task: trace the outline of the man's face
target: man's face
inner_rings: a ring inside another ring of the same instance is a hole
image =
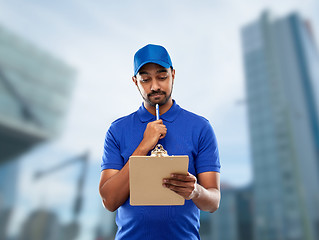
[[[159,104],[160,106],[166,104],[170,100],[172,92],[173,85],[175,74],[175,70],[170,68],[165,68],[157,64],[153,63],[147,63],[140,69],[137,75],[132,78],[134,82],[138,88],[142,96],[146,103],[152,106]]]

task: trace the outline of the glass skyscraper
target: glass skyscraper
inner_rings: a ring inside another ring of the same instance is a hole
[[[249,185],[244,187],[236,188],[226,184],[221,183],[221,201],[219,209],[213,214],[202,212],[201,219],[201,223],[204,223],[201,226],[201,233],[206,233],[200,236],[204,240],[218,239],[219,240],[253,240],[252,231],[252,208],[253,202],[251,186]]]
[[[0,25],[0,239],[5,239],[6,232],[15,201],[18,176],[18,163],[16,160],[18,156],[24,153],[34,146],[44,141],[54,138],[62,129],[63,120],[68,108],[71,93],[75,80],[75,73],[74,69],[48,53],[40,49],[33,44],[5,28]]]
[[[49,139],[57,135],[61,130],[63,119],[68,108],[71,92],[75,81],[75,71],[63,62],[37,47],[33,44],[8,30],[0,25],[0,147],[0,163],[24,152],[34,145],[44,140]]]
[[[246,84],[246,90],[254,182],[254,235],[257,240],[314,240],[319,239],[319,124],[318,120],[319,76],[319,58],[310,24],[302,19],[298,14],[294,13],[280,19],[272,17],[268,12],[264,12],[259,19],[245,26],[241,31]]]

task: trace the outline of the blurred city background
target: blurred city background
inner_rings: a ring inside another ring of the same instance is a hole
[[[201,212],[201,239],[206,240],[319,240],[319,57],[318,53],[319,21],[319,2],[314,0],[252,1],[196,1],[185,0],[153,2],[144,0],[132,1],[22,1],[0,1],[0,240],[101,240],[114,239],[116,228],[114,220],[115,214],[107,211],[102,206],[98,191],[101,159],[105,134],[111,122],[138,109],[142,100],[131,79],[133,72],[133,56],[136,50],[149,43],[160,44],[166,47],[170,53],[176,73],[173,97],[179,105],[210,120],[218,140],[222,167],[221,172],[222,198],[220,207],[214,214]]]

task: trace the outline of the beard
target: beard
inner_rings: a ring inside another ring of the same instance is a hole
[[[173,87],[172,88],[168,96],[165,91],[152,91],[151,93],[147,94],[147,97],[144,97],[141,93],[142,98],[149,104],[154,107],[155,107],[156,104],[159,104],[159,106],[165,105],[169,100],[171,98]],[[158,94],[164,95],[164,99],[159,102],[155,102],[151,101],[150,97],[154,95],[155,95]]]

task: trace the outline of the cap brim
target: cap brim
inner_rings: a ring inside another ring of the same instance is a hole
[[[134,74],[135,77],[139,71],[141,67],[148,63],[154,63],[160,65],[165,68],[170,68],[171,66],[171,65],[165,62],[157,60],[150,60],[146,61],[140,64],[140,65],[136,70]]]

